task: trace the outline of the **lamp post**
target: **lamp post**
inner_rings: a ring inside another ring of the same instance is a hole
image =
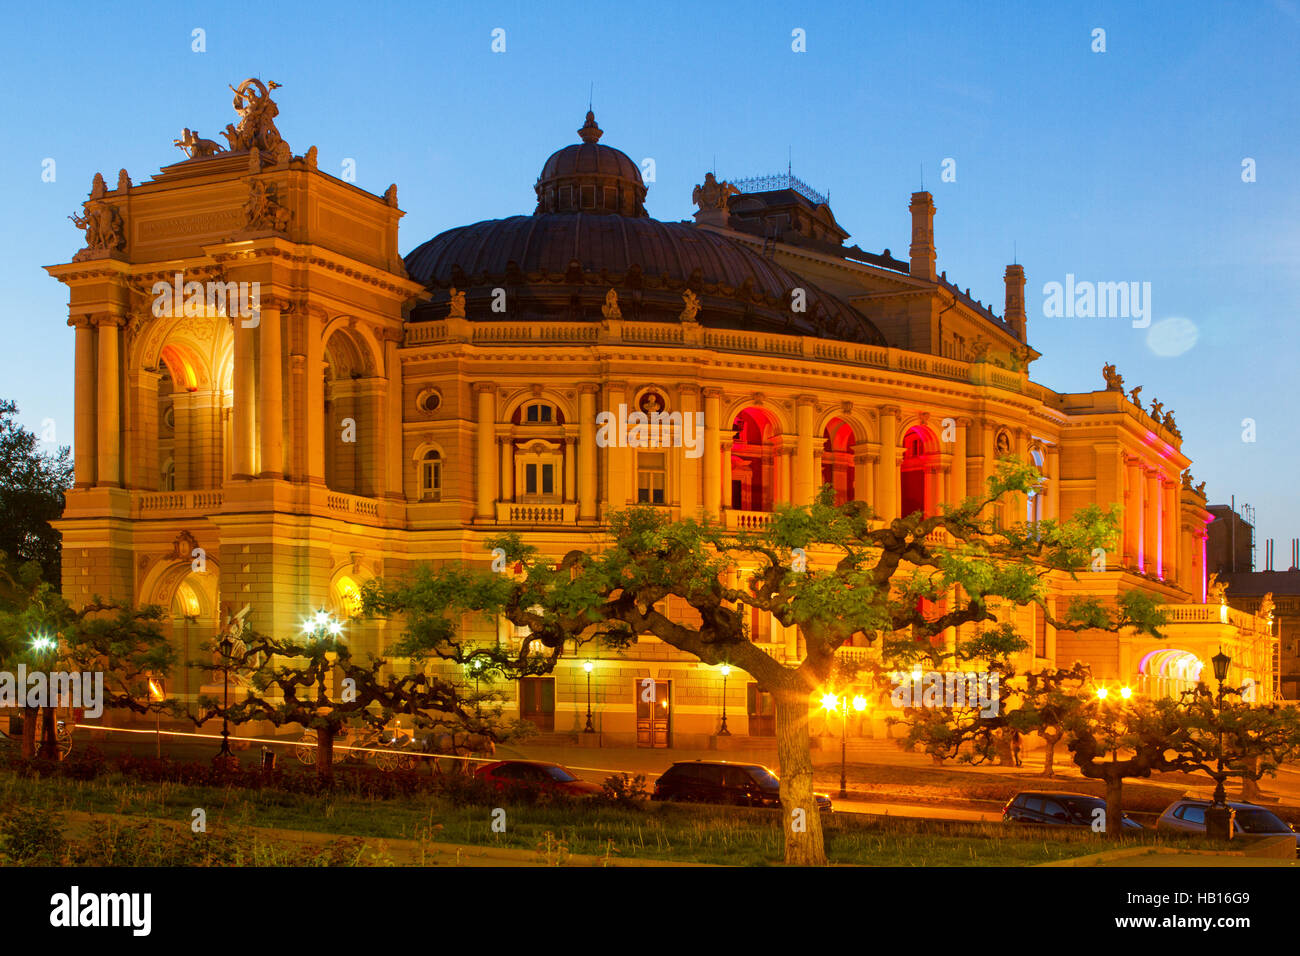
[[[160,704],[165,698],[165,694],[162,679],[150,677],[148,681],[149,694],[152,701]],[[160,726],[161,710],[155,710],[156,724],[156,757],[161,760],[161,733]]]
[[[586,733],[594,733],[591,694],[591,675],[595,665],[589,660],[583,662],[583,668],[586,674],[587,705],[585,726],[583,732]]]
[[[230,660],[233,643],[227,633],[217,645],[222,656],[223,684],[222,743],[217,758],[218,762],[229,761],[233,756],[230,749],[228,725],[229,687],[228,681]]]
[[[1222,707],[1224,688],[1224,682],[1227,677],[1231,659],[1220,647],[1218,652],[1211,660],[1217,684],[1216,707],[1216,715],[1218,726],[1217,742],[1216,783],[1212,806],[1205,811],[1206,835],[1211,839],[1231,840],[1232,836],[1232,810],[1227,806],[1224,781]]]
[[[727,684],[727,680],[731,670],[729,664],[723,664],[721,668],[721,673],[723,677],[721,725],[718,734],[720,736],[730,736],[730,732],[727,725],[727,719],[726,706],[727,700],[726,696]]]

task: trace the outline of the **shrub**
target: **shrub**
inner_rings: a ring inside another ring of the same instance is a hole
[[[11,865],[40,866],[56,866],[65,863],[67,847],[63,832],[63,820],[61,815],[38,807],[11,806],[4,809],[0,823],[0,860]]]
[[[623,809],[640,809],[649,797],[645,784],[645,776],[640,774],[632,776],[622,772],[608,777],[602,785],[601,802]]]

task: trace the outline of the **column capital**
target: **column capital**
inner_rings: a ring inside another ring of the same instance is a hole
[[[377,331],[377,336],[383,343],[392,343],[400,345],[404,339],[404,330],[401,328],[396,328],[389,326],[380,326]]]
[[[476,397],[486,392],[491,392],[494,396],[497,388],[496,383],[490,382],[474,382],[471,386],[473,393]]]
[[[705,398],[712,399],[718,399],[720,400],[725,398],[725,394],[723,389],[715,387],[703,387],[702,392]]]
[[[964,416],[960,416],[955,419],[957,425],[964,429],[970,428],[974,423],[972,418]]]
[[[581,394],[590,394],[594,395],[599,394],[601,387],[600,383],[594,382],[584,382],[577,385],[577,391]]]
[[[896,417],[900,414],[900,409],[898,406],[890,405],[880,406],[879,411],[881,415],[890,415]]]
[[[690,395],[697,397],[702,393],[702,387],[695,383],[681,383],[677,386],[679,395],[684,396]]]
[[[112,312],[97,312],[86,317],[89,323],[97,328],[109,327],[120,328],[126,326],[126,317]]]
[[[804,394],[795,397],[795,402],[797,407],[802,407],[811,406],[816,407],[817,403],[816,397],[812,395]]]

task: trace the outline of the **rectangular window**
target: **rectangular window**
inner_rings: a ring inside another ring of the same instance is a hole
[[[596,195],[594,186],[581,186],[580,191],[582,208],[587,209],[593,209],[596,205]]]
[[[559,196],[560,208],[567,209],[572,206],[572,186],[562,186],[559,191]]]
[[[542,494],[547,495],[554,494],[554,466],[550,464],[545,464],[541,466],[542,488]]]
[[[538,478],[538,466],[535,464],[527,464],[525,467],[525,490],[527,494],[533,495],[537,494]]]
[[[665,504],[665,456],[661,453],[656,454],[639,454],[637,461],[637,503]]]

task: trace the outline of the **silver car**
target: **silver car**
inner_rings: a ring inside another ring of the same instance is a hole
[[[1282,835],[1292,836],[1297,842],[1297,855],[1300,855],[1300,833],[1268,809],[1249,803],[1227,803],[1228,807],[1234,811],[1233,838],[1258,839]],[[1157,820],[1156,829],[1161,830],[1204,834],[1206,830],[1205,811],[1213,804],[1206,800],[1184,799],[1171,804]]]

